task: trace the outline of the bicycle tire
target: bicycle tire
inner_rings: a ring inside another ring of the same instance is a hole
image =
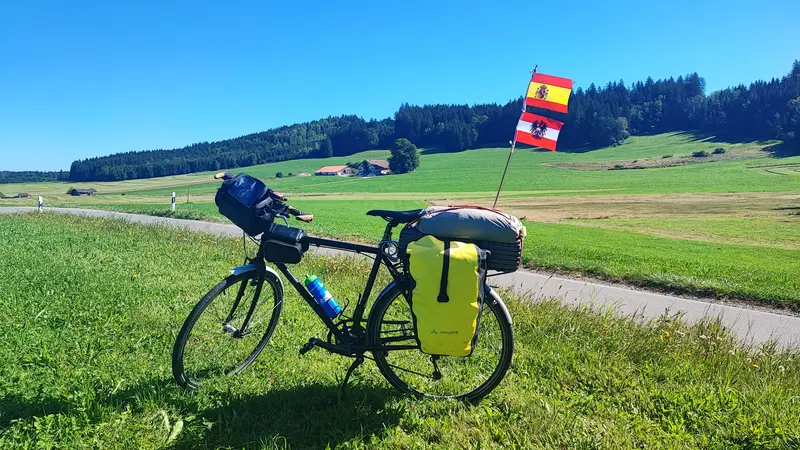
[[[258,342],[248,356],[224,375],[234,375],[241,372],[251,365],[263,350],[277,326],[282,309],[284,294],[282,284],[276,275],[269,272],[250,271],[241,274],[228,276],[217,284],[202,297],[185,320],[174,344],[172,355],[173,376],[178,384],[185,389],[194,390],[202,383],[187,375],[184,361],[187,341],[192,337],[192,332],[199,319],[212,303],[231,287],[243,288],[239,283],[257,281],[259,276],[263,278],[250,302],[255,301],[257,309],[263,293],[263,287],[269,287],[272,291],[273,304],[269,321],[265,330]],[[246,305],[240,301],[237,311]],[[237,297],[241,297],[241,292],[237,292]],[[222,331],[222,323],[219,330]]]
[[[394,388],[401,392],[427,398],[452,398],[474,402],[478,401],[487,395],[500,384],[510,367],[512,360],[514,343],[512,326],[506,317],[503,307],[490,293],[490,288],[486,285],[486,294],[484,298],[484,313],[488,310],[496,320],[501,334],[502,347],[497,364],[485,381],[470,391],[454,395],[437,395],[425,392],[408,384],[396,372],[387,358],[392,351],[372,351],[373,357],[382,375]],[[381,346],[381,327],[385,315],[390,306],[400,297],[403,305],[408,305],[396,283],[392,282],[376,300],[371,310],[367,325],[369,342],[371,346]],[[478,347],[481,345],[480,329],[485,329],[485,316],[482,316],[480,325]],[[427,356],[419,350],[408,350]]]

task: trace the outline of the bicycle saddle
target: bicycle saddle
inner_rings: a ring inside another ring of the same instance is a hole
[[[420,217],[424,214],[424,209],[417,209],[419,210],[403,211],[377,210],[370,210],[365,215],[381,217],[388,222],[407,223],[412,221]]]

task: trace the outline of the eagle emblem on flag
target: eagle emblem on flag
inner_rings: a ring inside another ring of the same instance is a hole
[[[546,123],[542,121],[534,121],[531,125],[531,134],[536,138],[541,139],[545,134],[548,128]]]
[[[547,86],[543,84],[537,88],[537,89],[535,93],[537,99],[543,100],[547,98],[549,91]]]

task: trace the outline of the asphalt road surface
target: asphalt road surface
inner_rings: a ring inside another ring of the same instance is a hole
[[[759,344],[773,339],[781,348],[800,347],[800,317],[762,310],[636,290],[602,283],[584,281],[521,270],[515,273],[491,278],[491,284],[498,287],[517,290],[532,299],[558,298],[565,304],[574,306],[588,304],[598,308],[613,307],[613,312],[622,315],[635,315],[645,320],[661,316],[665,311],[671,314],[680,313],[689,323],[717,317],[743,344]],[[121,219],[137,223],[188,228],[195,231],[227,236],[241,236],[241,230],[233,225],[190,220],[175,219],[106,211],[71,208],[46,208],[47,212],[52,212]],[[30,207],[0,207],[0,214],[30,212],[37,209]],[[315,251],[330,254],[346,253],[337,250],[325,249],[315,249]]]

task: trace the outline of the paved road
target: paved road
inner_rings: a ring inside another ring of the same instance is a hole
[[[530,295],[533,299],[560,298],[563,303],[570,305],[591,304],[597,307],[613,306],[615,313],[628,315],[636,314],[646,319],[657,317],[667,311],[671,313],[681,312],[686,320],[694,322],[710,317],[717,317],[744,343],[760,343],[773,339],[782,347],[800,347],[800,317],[778,314],[765,311],[634,290],[602,283],[589,282],[525,271],[492,278],[493,285],[517,290]],[[146,224],[156,224],[187,228],[191,230],[229,236],[241,236],[241,230],[233,225],[104,211],[70,208],[47,208],[47,211],[98,217],[111,217]],[[22,207],[0,207],[0,214],[35,211],[36,208]],[[341,253],[334,250],[318,249],[326,253]]]

